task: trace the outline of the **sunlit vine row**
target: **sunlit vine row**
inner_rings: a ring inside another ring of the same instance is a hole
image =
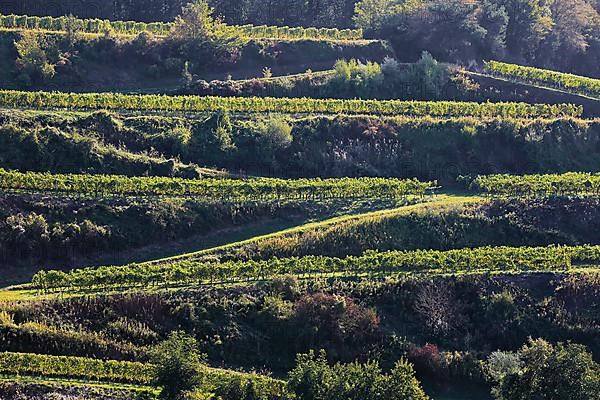
[[[495,196],[520,197],[542,197],[565,196],[600,196],[600,174],[594,173],[569,172],[564,174],[528,175],[512,175],[504,174],[480,176],[476,177],[470,184],[470,189]]]
[[[40,354],[0,352],[0,374],[11,376],[37,376],[49,378],[82,379],[92,381],[99,381],[145,385],[152,384],[155,374],[155,365],[147,363],[108,360],[100,360],[82,357],[44,355]],[[285,382],[254,373],[245,373],[206,367],[202,368],[202,390],[210,392],[234,379],[252,382],[258,391],[266,395],[264,398],[280,398],[285,392]]]
[[[42,17],[21,15],[0,15],[0,28],[57,31],[65,31],[73,29],[89,33],[96,33],[113,32],[119,34],[133,35],[146,32],[161,36],[168,35],[172,27],[172,23],[164,22],[154,22],[150,23],[131,21],[112,21],[100,19],[81,19],[67,16],[57,17],[46,16]],[[251,39],[275,39],[290,40],[299,39],[322,40],[358,40],[363,38],[363,33],[361,29],[343,29],[333,28],[299,27],[255,25],[244,25],[238,26],[222,25],[220,34]]]
[[[600,79],[595,79],[571,74],[525,66],[492,61],[485,63],[485,70],[491,74],[507,78],[534,84],[539,84],[578,93],[589,95],[596,97],[600,97]]]
[[[223,179],[213,178],[191,179],[160,177],[131,177],[116,175],[54,174],[44,173],[8,171],[0,169],[0,190],[63,193],[70,193],[97,197],[112,196],[154,196],[193,197],[198,200],[229,201],[258,201],[275,200],[352,198],[393,199],[402,198],[410,195],[423,196],[431,188],[435,187],[435,182],[421,182],[415,179],[375,178],[361,178],[301,179],[289,180],[273,178]]]
[[[502,117],[525,118],[545,117],[550,118],[571,116],[576,117],[583,115],[583,107],[570,104],[551,105],[545,104],[510,103],[435,101],[366,100],[295,98],[187,96],[147,95],[131,95],[116,93],[85,93],[37,92],[0,90],[0,107],[25,108],[97,109],[119,110],[205,112],[221,109],[233,112],[252,113],[265,113],[272,112],[296,114],[301,113],[403,115],[449,117],[471,116],[476,117]]]
[[[32,282],[33,287],[42,290],[66,289],[87,290],[91,288],[123,287],[149,287],[153,285],[182,285],[228,283],[264,280],[288,274],[310,277],[319,274],[386,274],[404,272],[434,271],[463,273],[481,271],[491,272],[534,271],[566,271],[574,264],[588,263],[593,264],[600,262],[600,246],[581,246],[575,247],[551,246],[547,247],[495,247],[469,248],[445,251],[427,250],[378,252],[369,250],[362,255],[343,258],[323,256],[310,256],[283,258],[274,258],[266,260],[224,261],[181,260],[167,263],[148,263],[80,269],[64,272],[55,270],[41,271],[34,276]]]

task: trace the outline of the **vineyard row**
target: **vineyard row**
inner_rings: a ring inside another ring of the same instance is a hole
[[[600,97],[600,79],[595,79],[571,74],[548,70],[493,61],[490,61],[485,63],[485,70],[493,75],[532,84],[537,84],[577,93],[596,97]]]
[[[470,189],[478,192],[495,196],[520,197],[587,196],[600,196],[600,174],[595,173],[570,172],[563,174],[529,175],[514,175],[504,174],[481,176],[476,177],[470,184]]]
[[[42,173],[7,171],[0,168],[0,190],[11,191],[26,191],[75,194],[98,197],[107,196],[153,196],[190,197],[200,200],[249,201],[308,199],[315,200],[338,198],[349,198],[396,199],[412,195],[423,196],[427,191],[435,186],[435,182],[421,182],[415,179],[402,180],[393,178],[359,178],[305,179],[287,180],[274,178],[224,179],[211,178],[201,179],[191,179],[160,177],[132,177],[113,175],[55,174]]]
[[[482,271],[491,272],[536,271],[566,271],[574,264],[596,264],[600,262],[600,246],[586,246],[573,247],[561,246],[539,247],[493,247],[469,248],[445,251],[431,250],[397,251],[367,251],[362,255],[343,258],[323,256],[310,256],[283,258],[274,258],[266,260],[232,261],[219,262],[195,260],[183,260],[171,263],[157,264],[137,264],[78,269],[66,273],[61,271],[40,271],[32,279],[32,286],[40,290],[62,289],[82,289],[114,287],[148,287],[152,285],[176,285],[230,283],[266,280],[288,274],[307,276],[318,274],[386,274],[404,272],[432,271],[462,273]]]
[[[0,107],[23,108],[101,109],[120,110],[202,112],[221,109],[233,112],[252,113],[277,113],[304,114],[311,113],[334,114],[410,115],[415,116],[454,117],[469,116],[473,117],[552,118],[582,116],[583,107],[571,104],[552,105],[503,102],[499,103],[487,103],[440,101],[363,100],[295,98],[239,97],[185,96],[149,95],[131,95],[116,93],[82,93],[6,91],[0,91]]]
[[[66,16],[58,17],[44,17],[19,15],[0,15],[0,28],[17,29],[59,31],[77,30],[89,33],[98,33],[113,32],[117,34],[133,35],[146,32],[161,36],[167,36],[172,28],[173,23],[157,22],[148,23],[132,21],[113,21],[98,19],[80,19]],[[359,40],[363,38],[363,33],[361,29],[350,29],[303,27],[271,26],[262,25],[258,26],[251,25],[231,26],[222,24],[220,35],[240,37],[250,39],[271,39],[294,40],[298,39],[321,40]]]
[[[24,353],[15,353],[5,352],[0,354],[0,374],[14,376],[36,376],[71,379],[79,379],[143,385],[149,385],[153,382],[155,371],[155,366],[151,364],[135,362],[108,360],[100,360],[82,357],[66,356],[58,356]],[[252,381],[259,390],[267,392],[275,396],[285,393],[285,382],[273,379],[262,375],[223,370],[214,368],[204,367],[202,371],[202,389],[210,392],[234,379],[242,380],[247,382]]]

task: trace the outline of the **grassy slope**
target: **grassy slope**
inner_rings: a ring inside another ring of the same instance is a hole
[[[331,227],[338,227],[353,224],[358,224],[366,220],[390,218],[415,212],[425,212],[435,209],[459,206],[464,204],[482,201],[483,197],[473,196],[451,195],[443,194],[437,196],[430,201],[391,209],[372,211],[352,215],[345,215],[314,222],[307,223],[232,243],[228,243],[199,251],[151,261],[148,262],[152,264],[161,263],[166,263],[190,258],[191,259],[213,254],[217,254],[223,251],[237,249],[269,239],[285,237],[296,235],[301,235],[307,232],[327,229]]]

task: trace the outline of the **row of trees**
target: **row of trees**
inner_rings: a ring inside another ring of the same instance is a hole
[[[5,107],[22,108],[108,109],[120,110],[175,111],[201,112],[222,109],[234,112],[263,113],[267,112],[296,114],[298,113],[355,114],[431,116],[446,117],[470,116],[475,117],[506,117],[525,118],[546,117],[550,118],[567,117],[579,117],[583,112],[583,107],[571,104],[552,105],[502,102],[498,103],[487,103],[440,101],[361,100],[297,98],[223,97],[174,96],[156,95],[129,95],[117,93],[74,93],[52,92],[30,92],[5,90],[0,92],[0,105]]]
[[[524,66],[493,61],[485,62],[485,70],[495,75],[529,83],[545,85],[565,90],[597,97],[600,97],[600,79],[596,79],[565,73]]]
[[[89,33],[101,33],[112,32],[118,34],[136,35],[145,32],[161,36],[168,36],[173,29],[174,23],[158,22],[149,23],[133,21],[113,21],[102,19],[82,19],[66,16],[56,17],[46,16],[42,17],[10,14],[12,15],[0,15],[0,28],[16,29],[60,31],[77,31]],[[217,33],[221,35],[240,37],[250,39],[284,39],[335,40],[353,40],[362,39],[362,29],[345,29],[329,28],[276,26],[260,25],[256,26],[247,24],[238,26],[234,25],[219,24]]]
[[[114,175],[68,175],[28,172],[6,171],[0,168],[0,188],[6,190],[70,193],[100,197],[109,195],[122,196],[188,196],[203,200],[247,201],[342,198],[401,198],[411,195],[423,196],[428,189],[433,188],[436,182],[421,182],[415,179],[402,180],[393,178],[371,178],[307,179],[287,180],[274,178],[224,179],[208,178],[194,180],[190,179],[155,177],[130,177]]]
[[[600,16],[597,2],[586,0],[541,1],[537,0],[435,0],[427,1],[379,0],[360,0],[356,5],[355,24],[364,29],[367,36],[389,39],[401,55],[409,59],[416,59],[422,50],[430,51],[435,57],[444,61],[460,61],[466,63],[476,60],[491,59],[507,59],[522,64],[529,64],[573,72],[589,76],[600,76],[598,65],[600,61]]]
[[[600,174],[592,173],[569,172],[564,174],[530,175],[511,175],[505,174],[481,176],[476,177],[470,184],[470,189],[496,196],[521,197],[577,196],[600,196]]]
[[[303,276],[313,276],[321,274],[386,274],[416,271],[468,272],[481,271],[563,271],[569,269],[574,264],[597,264],[600,260],[600,246],[585,246],[573,247],[552,246],[548,247],[495,247],[469,248],[445,251],[429,250],[376,252],[370,250],[359,256],[349,256],[345,258],[322,256],[308,256],[260,260],[213,262],[186,259],[160,264],[152,264],[148,263],[78,269],[66,273],[61,271],[40,271],[32,279],[33,287],[44,290],[59,289],[85,289],[115,286],[125,287],[134,286],[219,283],[263,280],[288,274]]]

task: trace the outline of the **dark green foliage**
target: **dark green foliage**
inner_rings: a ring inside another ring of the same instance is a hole
[[[203,165],[223,165],[223,161],[227,162],[229,155],[236,149],[232,142],[232,124],[229,114],[224,110],[219,110],[214,113],[206,120],[194,126],[189,139],[185,157],[190,160],[197,160]]]
[[[531,340],[524,346],[510,359],[511,354],[501,353],[493,353],[488,362],[491,378],[496,381],[497,386],[493,390],[495,397],[501,400],[525,400],[536,398],[558,400],[596,400],[600,398],[600,365],[595,362],[585,346],[571,343],[559,343],[554,346],[542,339]]]
[[[459,0],[408,1],[388,0],[360,0],[357,5],[355,23],[373,37],[389,39],[401,58],[408,61],[416,60],[421,51],[426,50],[443,61],[469,63],[477,60],[485,60],[491,58],[500,58],[578,73],[587,76],[598,76],[597,60],[600,55],[600,32],[597,28],[600,16],[593,6],[593,2],[583,0],[566,2],[547,2],[536,0],[481,0],[476,2]]]
[[[189,167],[169,165],[167,161],[152,163],[144,157],[129,158],[128,164],[119,160],[125,156],[105,146],[124,146],[131,152],[138,153],[152,149],[168,158],[177,158],[199,165],[212,165],[237,171],[293,177],[377,176],[416,177],[423,180],[437,179],[445,186],[456,185],[456,178],[461,175],[479,175],[495,173],[560,173],[570,171],[597,171],[600,167],[600,122],[574,119],[538,120],[494,119],[489,120],[463,119],[434,120],[429,118],[383,117],[312,117],[283,120],[279,117],[240,119],[231,118],[224,112],[218,111],[208,116],[192,120],[174,117],[126,117],[100,112],[78,117],[48,113],[0,113],[0,120],[6,126],[0,130],[0,167],[63,172],[89,171],[133,175],[188,175]],[[292,127],[290,143],[287,126]],[[108,153],[102,159],[96,153]],[[35,133],[40,129],[47,134]],[[50,153],[42,159],[40,154]]]
[[[152,352],[151,360],[156,366],[156,371],[155,384],[162,388],[160,398],[167,400],[175,400],[186,399],[185,394],[200,386],[202,382],[202,367],[204,364],[204,356],[200,354],[197,341],[179,330],[170,334],[168,339],[159,344]]]
[[[328,68],[341,58],[367,58],[379,62],[392,51],[382,42],[337,42],[308,40],[254,40],[244,41],[223,37],[212,37],[209,41],[186,40],[182,37],[163,39],[144,32],[135,37],[121,37],[110,35],[97,36],[75,35],[70,39],[61,33],[11,32],[0,32],[0,49],[2,56],[3,75],[8,77],[0,82],[0,87],[7,88],[20,87],[30,89],[46,88],[63,91],[67,89],[81,91],[84,87],[88,92],[92,87],[109,89],[122,88],[129,90],[133,87],[165,87],[165,91],[176,86],[187,63],[189,77],[210,75],[224,79],[228,72],[244,76],[255,73],[259,76],[261,68],[268,66],[288,72],[305,72],[305,64],[318,63]],[[15,43],[21,43],[20,47],[25,58],[19,56]],[[223,72],[215,76],[215,69]]]
[[[50,327],[34,340],[27,340],[26,334],[14,335],[15,328],[2,328],[0,350],[44,352],[39,348],[49,347],[51,354],[89,355],[98,358],[136,359],[135,355],[119,355],[109,347],[102,350],[102,333],[84,347],[69,328],[82,332],[112,332],[114,323],[125,318],[149,326],[163,340],[172,330],[181,329],[196,336],[213,363],[249,367],[267,364],[274,371],[285,372],[292,368],[295,354],[325,347],[332,361],[378,358],[387,371],[400,357],[408,356],[415,364],[420,377],[429,376],[437,380],[482,380],[476,359],[481,357],[478,352],[489,352],[497,349],[518,350],[531,334],[553,341],[564,341],[575,337],[595,354],[600,348],[597,325],[598,312],[594,299],[600,287],[597,272],[571,275],[515,275],[423,277],[415,276],[381,281],[374,279],[337,279],[301,281],[283,300],[279,297],[282,291],[281,283],[226,288],[202,287],[192,290],[82,297],[69,297],[42,302],[5,303],[0,309],[14,316],[14,322],[23,329],[27,322],[38,321]],[[346,339],[341,341],[326,335],[336,318],[300,318],[298,307],[304,298],[323,292],[332,297],[348,296],[363,312],[373,307],[381,320],[377,335],[364,335],[361,327],[351,322],[353,313],[342,308],[321,311],[321,315],[346,315],[337,320]],[[422,290],[431,287],[445,288],[451,301],[445,310],[450,310],[453,324],[447,332],[435,332],[416,301],[423,301]],[[123,335],[113,339],[112,343],[136,347],[142,353],[146,342]],[[318,332],[309,347],[296,333],[309,331]],[[60,337],[49,332],[57,326],[64,330]],[[439,350],[422,346],[426,343],[439,344]],[[454,353],[465,349],[465,337],[471,353]],[[360,338],[360,344],[352,338]]]
[[[388,374],[384,376],[377,362],[339,364],[329,366],[325,352],[321,352],[317,357],[312,351],[311,353],[298,355],[295,369],[290,372],[288,384],[291,390],[302,400],[361,400],[365,399],[376,400],[424,400],[428,399],[414,375],[412,365],[404,360],[400,360]]]
[[[253,0],[211,0],[210,5],[216,8],[217,15],[223,16],[226,22],[230,24],[278,25],[303,26],[351,27],[355,0],[329,0],[322,2],[306,2],[294,0],[279,0],[269,3]],[[43,3],[32,0],[7,0],[0,5],[0,14],[10,14],[51,15],[56,16],[72,14],[87,18],[97,18],[115,20],[132,20],[149,22],[158,21],[170,22],[181,12],[181,8],[189,2],[185,0],[118,0],[111,2],[107,2],[100,0],[80,0],[68,2],[57,0],[48,0]]]
[[[11,125],[0,126],[0,167],[25,171],[79,173],[85,172],[92,173],[130,175],[144,175],[198,177],[199,173],[196,166],[183,164],[178,162],[120,150],[112,146],[110,142],[102,142],[100,138],[88,136],[83,136],[77,132],[67,133],[54,127],[29,128],[25,129]],[[165,136],[164,146],[176,150],[180,150],[186,137],[177,134],[178,143],[175,147],[170,136]],[[99,134],[114,135],[115,131],[111,128],[105,132],[97,131]],[[100,129],[100,125],[95,125],[91,128]]]
[[[246,204],[221,204],[172,199],[148,199],[144,200],[110,199],[91,201],[83,199],[60,197],[43,199],[33,196],[6,195],[0,199],[0,259],[4,264],[11,259],[12,266],[54,260],[67,261],[78,256],[110,249],[114,252],[159,241],[172,240],[188,237],[194,234],[205,234],[213,231],[271,218],[283,218],[291,212],[295,215],[303,215],[307,210],[296,205]]]

